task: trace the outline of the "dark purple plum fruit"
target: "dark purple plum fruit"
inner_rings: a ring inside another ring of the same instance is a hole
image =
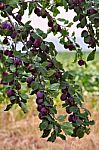
[[[41,16],[41,10],[39,8],[35,8],[34,11],[34,12],[37,16]]]
[[[72,44],[69,44],[68,47],[70,51],[74,50],[75,48],[76,47]]]
[[[6,5],[2,2],[0,2],[0,10],[4,10],[5,6]]]
[[[13,85],[14,83],[14,79],[12,79],[9,83],[9,85]]]
[[[54,32],[56,31],[54,25],[52,28],[51,26],[51,31]]]
[[[8,56],[8,54],[9,50],[4,50],[4,55]]]
[[[17,71],[13,73],[14,77],[18,76],[19,74]]]
[[[1,26],[3,29],[7,29],[8,23],[6,22],[2,22]]]
[[[4,71],[2,74],[3,78],[4,77],[8,76],[8,72]]]
[[[44,97],[44,92],[39,91],[36,93],[37,99],[43,99]]]
[[[41,112],[43,115],[47,115],[48,113],[48,108],[44,107],[41,108]]]
[[[13,52],[14,51],[8,51],[8,56],[10,57],[14,57]]]
[[[57,32],[60,32],[61,30],[61,26],[59,24],[57,27]]]
[[[8,31],[13,29],[12,25],[10,23],[9,25],[8,23],[7,28]]]
[[[97,13],[97,10],[94,8],[92,7],[87,10],[87,15],[89,16]]]
[[[28,77],[26,81],[27,81],[28,84],[31,84],[34,80],[32,76],[30,77]]]
[[[36,102],[38,105],[42,105],[44,102],[44,100],[42,99],[38,99],[37,97]]]
[[[68,43],[64,44],[64,48],[66,48],[67,50],[67,48],[71,51],[75,49],[75,47],[72,43],[70,44],[66,44]]]
[[[49,61],[47,67],[47,69],[49,69],[53,67],[54,65],[53,61]]]
[[[11,34],[11,38],[14,39],[16,38],[17,34],[17,32],[15,31]]]
[[[74,123],[79,119],[79,116],[75,114],[71,114],[68,118],[68,121]]]
[[[48,21],[48,26],[51,27],[53,27],[53,21],[51,20]]]
[[[14,64],[17,65],[15,66],[22,65],[22,60],[20,58],[16,57],[14,60]]]
[[[70,4],[76,6],[79,4],[79,0],[70,0]]]
[[[13,51],[5,50],[4,51],[4,55],[11,57],[13,57]]]
[[[37,109],[40,113],[41,109],[45,106],[42,105],[38,105],[37,108]]]
[[[38,115],[40,120],[41,120],[45,117],[44,116],[40,111],[39,115]]]
[[[70,105],[74,105],[75,101],[74,102],[74,98],[75,97],[71,96],[68,98],[68,102]]]
[[[17,21],[21,21],[22,19],[22,18],[21,14],[17,14],[15,18],[16,18]]]
[[[32,64],[29,64],[27,67],[28,70],[31,71],[32,71],[33,67]]]
[[[21,88],[21,84],[19,83],[17,83],[16,88],[16,90],[20,90]]]
[[[40,39],[35,39],[35,40],[33,44],[35,48],[39,48],[42,42],[42,40]]]
[[[6,38],[8,37],[4,38],[3,43],[4,44],[8,44],[8,39]]]
[[[85,61],[81,59],[78,61],[79,66],[80,65],[81,66],[85,65]]]
[[[12,89],[8,89],[7,91],[7,95],[8,97],[15,96],[15,91]]]
[[[60,98],[63,102],[64,101],[67,99],[67,95],[66,94],[62,94]]]
[[[29,42],[28,40],[26,44],[28,48],[32,48],[31,47],[33,43],[30,39]]]
[[[62,93],[66,94],[68,92],[68,88],[70,87],[67,86],[63,88],[62,89]]]
[[[54,74],[57,80],[62,78],[62,72],[58,71],[56,71],[55,74]]]

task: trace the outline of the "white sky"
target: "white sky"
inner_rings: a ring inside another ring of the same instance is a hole
[[[22,21],[24,22],[24,23],[28,21],[29,20],[31,20],[31,25],[35,28],[39,28],[45,32],[47,31],[48,27],[47,22],[48,22],[46,18],[44,19],[41,17],[39,17],[33,13],[32,14],[29,18],[28,13],[26,10],[24,17],[23,15]],[[80,36],[82,29],[79,28],[79,29],[76,28],[76,24],[74,24],[70,29],[70,31],[69,29],[70,35],[74,30],[75,32],[75,34],[77,38],[77,42],[80,44],[83,49],[84,50],[88,49],[84,42],[83,41],[83,40]],[[62,8],[59,8],[60,12],[61,12],[60,15],[56,16],[59,18],[65,18],[70,21],[72,22],[73,20],[73,16],[74,18],[75,12],[72,10],[67,11],[69,12],[64,12],[66,11]],[[47,40],[49,41],[53,41],[55,44],[56,49],[59,51],[65,50],[64,49],[64,47],[59,43],[58,36],[54,36],[52,33],[48,36]]]

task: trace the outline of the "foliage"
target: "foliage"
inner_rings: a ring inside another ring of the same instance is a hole
[[[99,12],[98,8],[99,2],[95,1],[75,0],[56,0],[52,1],[48,0],[42,1],[35,0],[26,2],[23,0],[0,0],[0,11],[2,18],[6,19],[5,21],[1,21],[0,28],[0,34],[4,40],[1,41],[0,58],[0,63],[1,93],[1,98],[3,101],[3,97],[9,98],[10,102],[5,110],[7,111],[15,104],[19,105],[26,114],[27,108],[26,104],[28,99],[28,91],[30,95],[36,95],[37,109],[39,113],[39,117],[42,121],[39,126],[43,133],[42,138],[48,137],[48,141],[54,142],[57,137],[59,137],[65,140],[65,135],[82,138],[86,132],[88,135],[90,130],[89,126],[94,124],[94,121],[90,121],[89,118],[90,113],[87,109],[83,108],[83,103],[82,92],[81,88],[75,81],[73,74],[69,71],[65,71],[61,63],[57,61],[56,56],[57,52],[53,43],[46,41],[46,38],[51,32],[55,35],[60,34],[59,38],[61,44],[63,44],[65,49],[72,51],[76,51],[76,55],[75,60],[81,66],[87,66],[86,62],[83,58],[83,54],[79,44],[76,41],[75,33],[73,32],[71,38],[68,29],[74,24],[63,18],[56,18],[60,12],[58,8],[59,6],[65,8],[66,12],[70,9],[72,9],[76,12],[76,16],[74,18],[74,22],[78,21],[77,28],[86,28],[86,30],[83,30],[81,35],[84,39],[84,42],[88,44],[93,50],[87,57],[87,61],[93,60],[95,56],[96,51],[96,47],[99,46],[98,39],[99,41]],[[30,25],[31,21],[29,21],[24,24],[22,21],[22,17],[27,9],[29,10],[29,17],[34,12],[38,17],[47,18],[49,30],[45,34],[41,29],[35,28],[35,29]],[[54,103],[54,98],[58,96],[60,92],[62,94],[60,98],[63,103],[62,106],[66,109],[68,120],[66,123],[66,116],[61,116],[57,118],[57,112],[56,107]],[[17,45],[20,41],[22,45],[22,50],[21,48],[17,50]],[[28,89],[26,92],[23,92],[23,88],[27,85]],[[15,13],[12,11],[17,7],[17,12]],[[62,21],[64,25],[59,25]]]

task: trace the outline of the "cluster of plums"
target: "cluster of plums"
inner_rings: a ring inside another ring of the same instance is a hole
[[[71,115],[68,116],[68,121],[74,123],[79,119],[79,116],[76,114],[71,112],[70,107],[72,106],[76,106],[75,101],[73,95],[72,97],[68,90],[69,87],[67,85],[66,87],[62,89],[62,94],[60,98],[60,99],[66,103],[66,112]]]
[[[71,51],[76,49],[74,44],[72,43],[67,43],[69,44],[65,43],[64,46],[64,48],[69,49]]]
[[[42,18],[46,18],[49,14],[45,9],[41,9],[37,7],[34,9],[34,13],[39,17],[41,16]]]
[[[4,38],[3,43],[4,44],[8,44],[8,40],[7,36],[9,36],[13,39],[15,39],[17,35],[17,33],[13,28],[13,27],[9,22],[5,21],[6,22],[2,22],[1,24],[1,28],[4,32],[4,29],[6,31],[6,35],[8,35]]]
[[[49,110],[44,104],[44,100],[45,96],[44,98],[44,92],[40,91],[37,91],[36,95],[37,99],[36,97],[36,102],[38,106],[37,105],[37,109],[39,113],[39,119],[43,119],[45,115],[46,116],[47,116],[49,112]]]
[[[52,32],[60,32],[62,29],[60,25],[55,23],[55,21],[51,18],[50,20],[49,18],[48,25],[51,29]]]
[[[48,21],[48,25],[50,27],[52,32],[60,32],[61,31],[61,26],[57,24],[55,24],[54,20],[52,18],[51,19],[49,19],[49,21]],[[45,18],[49,16],[49,13],[45,10],[44,9],[41,9],[37,7],[34,9],[34,12],[37,16],[41,16],[42,18]],[[50,17],[49,18],[50,18]]]
[[[85,0],[70,0],[69,2],[70,8],[73,8],[78,6],[82,4],[81,3],[85,2]]]
[[[20,90],[21,89],[21,85],[18,81],[17,83],[14,79],[9,80],[11,81],[6,81],[5,78],[7,78],[9,75],[9,73],[5,71],[2,73],[2,78],[0,82],[0,84],[7,85],[11,85],[15,84],[15,88],[16,90]],[[16,71],[15,73],[14,71],[13,76],[17,76],[18,75]],[[8,96],[9,98],[9,95]],[[13,96],[13,95],[12,94],[12,96]]]
[[[69,3],[71,9],[74,8],[75,8],[80,5],[84,2],[86,1],[84,0],[70,0]],[[97,9],[95,7],[93,2],[91,7],[90,5],[90,8],[88,8],[86,13],[87,13],[88,16],[90,16],[98,13]],[[99,17],[98,17],[93,20],[97,23],[99,23]]]

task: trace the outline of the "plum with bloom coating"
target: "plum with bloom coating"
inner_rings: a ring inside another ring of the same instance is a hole
[[[81,66],[85,64],[85,61],[81,59],[81,60],[78,61],[78,64]]]
[[[68,118],[68,121],[74,123],[79,119],[79,116],[75,114],[71,114]]]
[[[15,65],[22,65],[22,60],[20,58],[16,57],[14,61]]]
[[[38,91],[36,94],[37,98],[39,99],[43,99],[44,97],[44,92]]]
[[[43,99],[38,99],[37,97],[36,102],[38,105],[42,105],[44,101]]]
[[[7,95],[8,97],[15,96],[15,91],[12,89],[8,89],[7,91]]]
[[[44,115],[47,115],[48,113],[48,109],[46,107],[42,107],[40,112]]]

